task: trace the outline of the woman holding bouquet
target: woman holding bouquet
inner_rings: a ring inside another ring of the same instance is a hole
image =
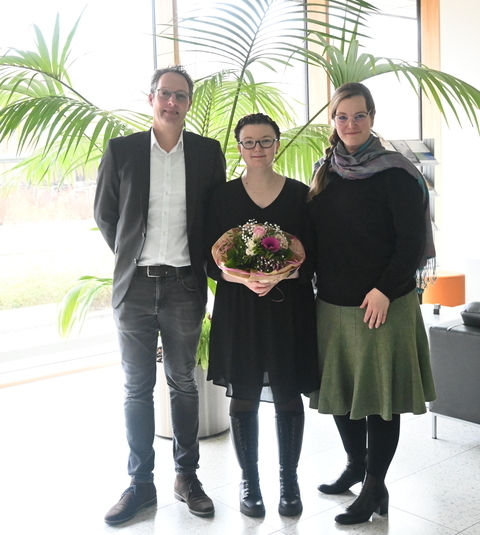
[[[218,281],[212,320],[208,379],[226,388],[226,395],[231,397],[230,411],[232,439],[242,472],[240,488],[240,510],[244,515],[258,517],[265,514],[258,473],[258,410],[260,401],[274,402],[275,407],[280,466],[280,493],[279,514],[293,517],[301,513],[302,507],[296,472],[303,439],[304,411],[301,393],[308,393],[318,389],[314,300],[310,272],[306,262],[291,276],[279,282],[266,277],[260,282],[234,277],[219,269],[211,257],[209,275]],[[225,184],[214,192],[209,219],[209,248],[225,233],[252,220],[257,221],[254,232],[265,233],[265,221],[306,242],[306,201],[308,186],[276,173],[272,167],[280,144],[280,132],[277,124],[268,116],[258,113],[241,118],[235,129],[238,148],[246,166],[242,176]]]
[[[345,493],[354,484],[364,482],[359,497],[335,520],[341,524],[354,524],[368,521],[374,512],[388,513],[388,492],[385,485],[385,477],[396,450],[399,438],[401,413],[425,414],[425,402],[436,399],[429,358],[429,349],[416,289],[424,281],[427,267],[433,269],[435,253],[430,222],[428,190],[424,178],[413,164],[399,153],[386,150],[372,131],[376,108],[369,90],[361,83],[348,83],[336,90],[331,101],[331,116],[334,126],[329,146],[312,182],[308,205],[316,236],[317,329],[321,383],[319,391],[310,395],[310,405],[321,413],[333,415],[348,457],[346,468],[336,481],[318,486],[321,492],[329,494]]]

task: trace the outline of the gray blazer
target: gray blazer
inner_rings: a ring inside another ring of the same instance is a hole
[[[150,166],[151,132],[146,131],[110,140],[99,167],[94,207],[94,216],[98,227],[115,256],[115,264],[113,282],[112,306],[116,309],[123,300],[131,282],[146,239],[150,183]],[[185,131],[183,135],[186,173],[186,204],[188,244],[192,269],[198,289],[197,295],[202,302],[206,303],[207,295],[207,283],[205,267],[205,229],[208,201],[214,188],[225,181],[225,160],[218,141]]]

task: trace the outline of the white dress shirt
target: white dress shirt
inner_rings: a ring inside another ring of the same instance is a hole
[[[186,185],[185,162],[183,143],[183,132],[174,148],[168,153],[160,147],[152,129],[151,134],[150,179],[150,190],[146,241],[138,265],[168,265],[179,267],[190,265],[186,226]]]

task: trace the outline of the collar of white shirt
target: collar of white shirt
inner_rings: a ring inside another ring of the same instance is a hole
[[[167,153],[159,144],[154,133],[154,131],[152,127],[151,130],[151,151],[152,151],[155,145],[159,148],[162,152]],[[182,130],[179,137],[177,144],[173,147],[170,153],[177,152],[175,151],[179,150],[183,149],[183,130]]]

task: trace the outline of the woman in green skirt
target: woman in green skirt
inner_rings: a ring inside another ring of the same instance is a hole
[[[428,342],[419,305],[417,286],[422,286],[429,270],[433,269],[435,256],[430,219],[428,191],[424,178],[414,165],[400,153],[386,150],[372,130],[375,116],[375,106],[370,91],[359,82],[342,85],[334,94],[331,103],[331,116],[334,127],[324,159],[320,160],[310,189],[308,208],[315,231],[316,245],[317,328],[321,385],[319,391],[310,395],[310,406],[321,413],[333,415],[347,454],[347,467],[335,482],[318,486],[321,492],[329,494],[345,493],[353,484],[363,482],[362,490],[356,500],[334,519],[341,524],[354,524],[368,521],[374,512],[388,513],[388,492],[385,485],[385,477],[398,445],[401,413],[423,414],[426,410],[426,402],[436,398],[430,365]]]

